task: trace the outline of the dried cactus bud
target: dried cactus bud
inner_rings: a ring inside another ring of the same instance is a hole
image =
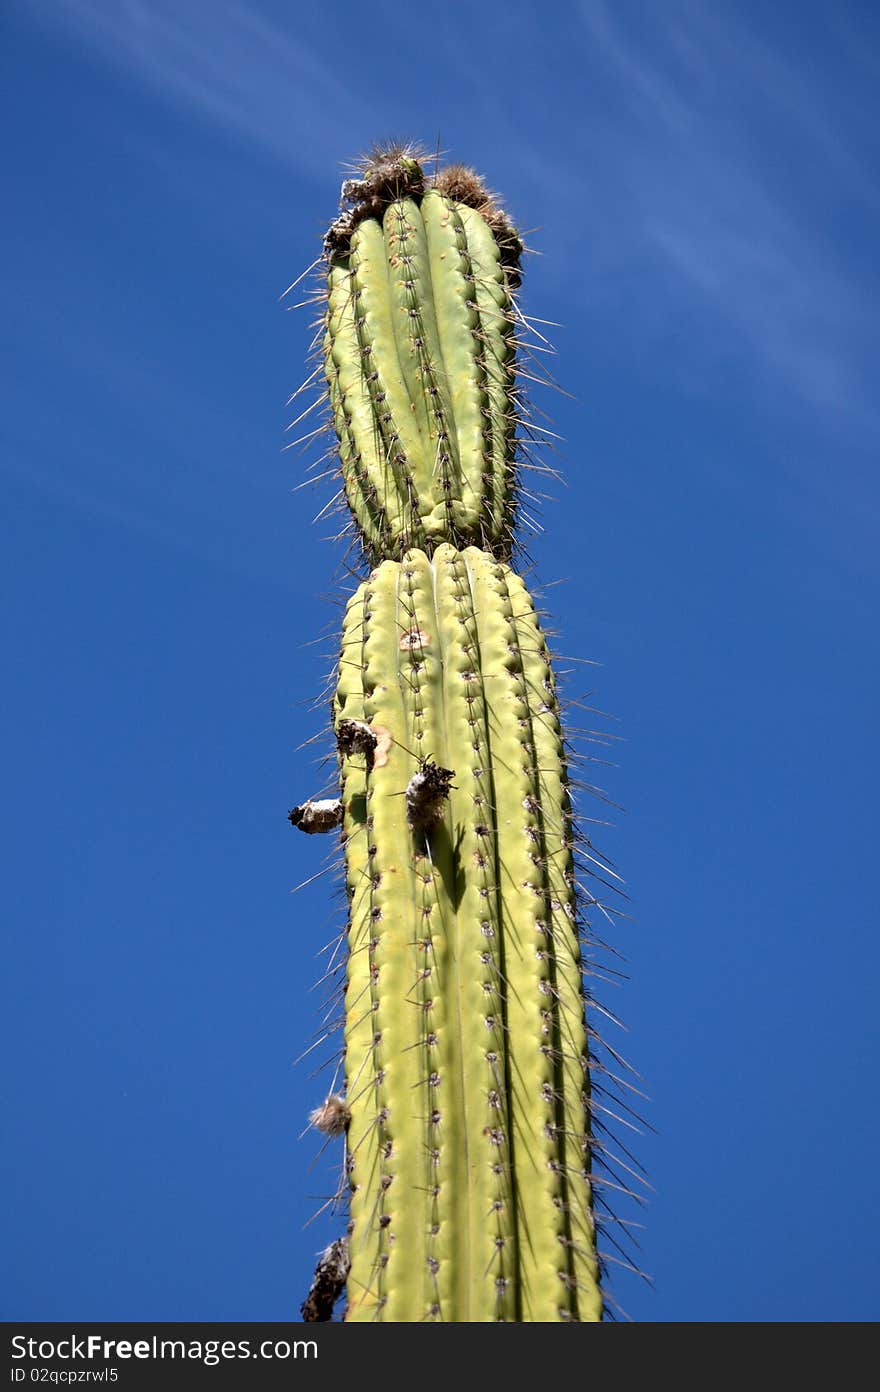
[[[308,1295],[300,1308],[303,1322],[322,1322],[331,1320],[334,1306],[344,1288],[350,1269],[348,1237],[343,1237],[330,1244],[320,1255]]]
[[[379,736],[366,722],[354,720],[341,720],[336,727],[337,748],[341,754],[348,755],[360,753],[369,756],[373,755],[379,741]]]
[[[309,1120],[312,1126],[324,1134],[331,1136],[336,1136],[346,1133],[350,1120],[350,1110],[344,1098],[336,1094],[330,1094],[321,1104],[310,1113]]]
[[[343,808],[339,799],[327,799],[325,800],[310,800],[289,810],[288,819],[295,828],[310,834],[328,832],[340,826],[343,818]]]
[[[434,827],[443,815],[455,772],[441,767],[426,759],[409,781],[406,791],[407,818],[412,828],[427,831]]]

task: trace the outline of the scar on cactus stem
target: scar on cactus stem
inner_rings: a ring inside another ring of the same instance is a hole
[[[626,1264],[628,1226],[609,1239],[616,1252],[598,1250],[595,1220],[614,1221],[608,1201],[645,1183],[629,1149],[615,1150],[609,1120],[636,1129],[630,1065],[597,1035],[593,1014],[616,1018],[593,998],[590,978],[614,979],[594,966],[593,909],[611,923],[621,912],[605,901],[604,889],[619,891],[618,873],[576,825],[572,766],[583,761],[564,731],[553,664],[534,600],[513,566],[516,527],[533,527],[523,471],[557,476],[537,452],[553,442],[528,406],[524,382],[549,379],[538,362],[550,345],[517,303],[524,243],[495,195],[468,165],[435,166],[411,143],[377,146],[348,177],[320,259],[324,313],[315,345],[320,360],[304,387],[322,381],[349,515],[365,576],[346,604],[332,706],[340,796],[292,808],[289,819],[304,832],[341,828],[348,910],[345,959],[334,949],[344,1021],[345,1085],[311,1113],[310,1123],[328,1138],[342,1137],[345,1160],[332,1209],[348,1196],[349,1234],[343,1257],[323,1254],[302,1317],[329,1318],[345,1265],[346,1321],[595,1321],[612,1315],[606,1264]],[[590,719],[581,735],[595,745],[610,742]]]

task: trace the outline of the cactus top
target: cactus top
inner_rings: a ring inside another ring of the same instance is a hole
[[[399,558],[413,545],[431,553],[439,544],[476,545],[501,558],[510,556],[516,494],[517,404],[515,381],[514,293],[518,285],[522,242],[501,208],[474,171],[453,164],[429,177],[409,146],[375,151],[362,168],[362,178],[342,184],[342,211],[324,238],[329,287],[324,339],[324,363],[348,502],[369,559]]]

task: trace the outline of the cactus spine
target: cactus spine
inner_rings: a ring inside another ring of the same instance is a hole
[[[347,1320],[588,1321],[602,1318],[592,1201],[589,1050],[581,969],[569,787],[554,676],[532,599],[509,563],[517,493],[516,291],[521,241],[492,196],[473,172],[454,166],[428,179],[410,148],[374,152],[358,180],[343,185],[343,211],[325,238],[328,286],[323,345],[324,367],[348,504],[372,571],[347,604],[333,710],[340,770],[338,815],[321,814],[328,825],[342,825],[349,907],[345,1032],[347,1168],[351,1191]],[[324,829],[310,802],[290,815],[305,830]]]

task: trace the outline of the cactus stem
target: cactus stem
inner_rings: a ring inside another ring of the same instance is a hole
[[[289,400],[313,388],[287,429],[300,447],[331,430],[338,440],[342,485],[317,515],[349,509],[338,536],[358,538],[371,573],[347,606],[333,704],[341,800],[324,828],[314,799],[288,814],[305,831],[342,827],[348,919],[346,962],[335,945],[327,967],[322,1043],[345,1002],[345,1096],[331,1091],[309,1120],[328,1137],[345,1134],[352,1263],[347,1320],[601,1320],[605,1254],[597,1255],[593,1204],[606,1224],[615,1191],[640,1199],[639,1163],[607,1129],[609,1123],[639,1134],[641,1119],[624,1097],[640,1096],[637,1073],[589,1022],[594,1015],[620,1026],[615,1013],[591,997],[597,982],[616,984],[624,974],[593,961],[598,950],[621,956],[595,932],[587,914],[613,924],[629,914],[600,900],[626,894],[622,876],[584,832],[611,823],[600,817],[573,817],[576,789],[618,807],[591,779],[610,738],[591,728],[590,693],[569,704],[590,712],[582,730],[563,732],[549,650],[530,595],[508,564],[518,534],[540,533],[541,475],[560,476],[546,459],[560,438],[528,396],[530,383],[562,390],[553,375],[546,320],[524,314],[517,301],[523,241],[480,176],[463,164],[430,169],[417,147],[398,142],[374,147],[350,172],[324,246],[322,288],[302,291],[301,304],[318,307],[309,375]],[[330,450],[308,472],[325,479]],[[328,408],[324,425],[308,428],[322,401]]]

